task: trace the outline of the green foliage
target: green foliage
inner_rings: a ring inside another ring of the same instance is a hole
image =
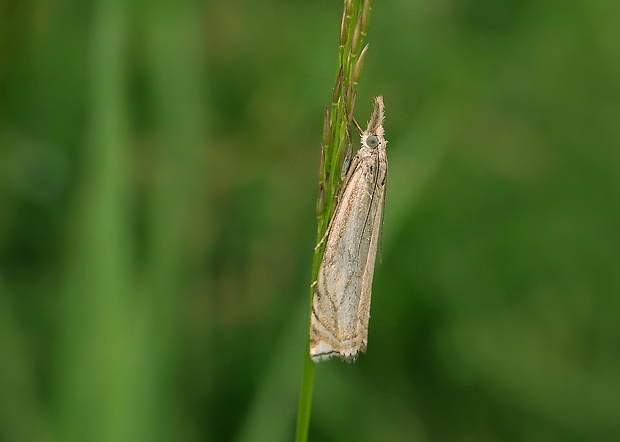
[[[324,105],[331,102],[342,4],[330,2],[176,2],[62,1],[0,1],[0,439],[10,441],[93,440],[238,440],[285,441],[293,439],[306,334],[309,276],[316,236],[315,200]],[[352,366],[334,361],[317,366],[309,440],[607,441],[620,439],[619,271],[620,102],[617,18],[620,7],[603,0],[567,2],[460,2],[375,1],[355,115],[369,115],[373,95],[384,95],[390,172],[380,264],[376,267],[368,352]],[[336,180],[343,152],[328,168]],[[320,215],[326,219],[331,206],[327,196]]]

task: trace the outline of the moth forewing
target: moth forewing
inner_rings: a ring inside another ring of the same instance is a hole
[[[387,168],[387,160],[384,155],[383,160],[379,160],[379,171],[378,178],[382,181],[377,183],[377,187],[376,192],[377,196],[375,201],[373,201],[374,219],[369,219],[368,224],[368,232],[369,240],[368,257],[361,280],[362,284],[361,288],[360,305],[358,316],[361,323],[364,327],[364,334],[360,349],[364,353],[366,350],[368,329],[368,325],[370,316],[370,304],[373,278],[377,252],[382,225],[385,193],[385,188]]]
[[[314,290],[310,336],[310,355],[315,362],[335,356],[347,361],[354,361],[359,353],[366,351],[373,274],[380,233],[387,175],[387,161],[383,128],[384,109],[382,97],[377,97],[367,129],[361,134],[362,146],[352,161],[342,187],[338,202],[328,228],[325,249]]]

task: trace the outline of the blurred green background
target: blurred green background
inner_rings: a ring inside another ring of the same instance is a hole
[[[323,109],[331,100],[342,6],[341,1],[100,1],[0,0],[0,441],[287,441],[293,438],[308,312],[311,261],[316,234],[315,207]],[[376,0],[367,40],[370,44],[354,113],[361,123],[369,117],[373,96],[384,94],[390,170],[381,255],[376,271],[368,353],[351,366],[334,360],[317,366],[310,441],[620,441],[620,173],[620,3],[603,0],[442,1]]]

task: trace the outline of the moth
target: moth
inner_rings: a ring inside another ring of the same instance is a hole
[[[310,357],[316,362],[336,356],[347,362],[353,362],[361,352],[366,352],[367,346],[372,284],[377,250],[382,222],[388,169],[383,123],[384,117],[384,99],[380,96],[374,99],[374,109],[365,131],[357,126],[361,136],[361,147],[351,162],[344,179],[339,198],[325,236],[326,244],[317,279],[313,284],[314,290],[311,318],[310,339]]]

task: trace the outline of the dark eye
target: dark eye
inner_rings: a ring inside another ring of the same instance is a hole
[[[376,148],[379,144],[379,141],[377,136],[372,135],[372,136],[367,137],[366,142],[367,145],[372,148]]]

